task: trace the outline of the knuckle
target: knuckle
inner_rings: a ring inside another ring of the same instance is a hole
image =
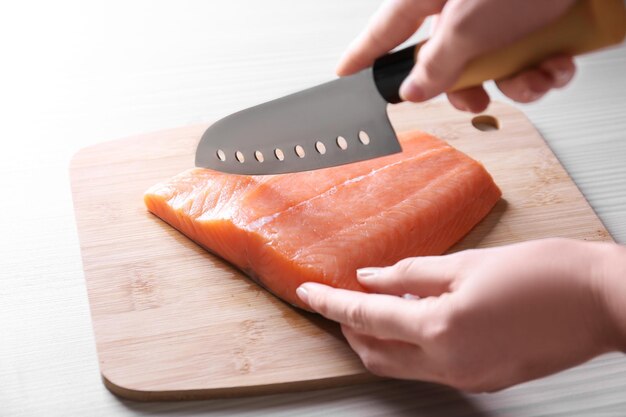
[[[436,320],[426,327],[424,333],[425,341],[431,345],[443,350],[447,351],[452,347],[454,347],[452,330],[448,322],[444,320]]]
[[[393,271],[394,275],[401,276],[405,276],[409,275],[412,269],[413,265],[415,261],[415,258],[404,258],[396,263],[393,267]]]
[[[436,80],[441,78],[442,74],[446,74],[448,71],[448,69],[442,66],[439,59],[435,56],[430,55],[426,55],[425,57],[419,60],[419,64],[424,75],[427,80]]]
[[[362,330],[367,319],[365,310],[364,306],[360,303],[354,303],[345,307],[344,315],[346,319],[346,324],[356,330]]]
[[[327,298],[323,294],[319,294],[316,290],[316,292],[310,293],[308,297],[308,304],[316,311],[322,314],[328,313],[329,305]]]
[[[425,325],[423,332],[424,338],[427,343],[434,345],[442,349],[451,349],[455,347],[455,341],[458,332],[460,319],[458,314],[453,312],[445,312]]]
[[[466,19],[463,15],[459,14],[449,14],[448,17],[448,28],[450,39],[455,41],[460,40],[465,40],[466,42],[472,39],[475,35],[474,24],[471,19]]]
[[[456,58],[461,61],[465,62],[480,54],[480,52],[486,49],[485,44],[493,43],[492,39],[493,35],[481,22],[481,18],[477,18],[477,12],[475,2],[456,2],[448,9],[446,15],[444,48],[455,51]]]
[[[490,28],[485,28],[484,21],[481,17],[481,6],[475,2],[455,2],[448,5],[446,13],[446,28],[450,42],[463,47],[477,47],[484,39],[486,32]]]
[[[442,341],[444,341],[449,331],[447,325],[445,321],[441,319],[435,319],[424,325],[423,334],[424,341],[429,344],[436,345],[440,345]]]
[[[381,27],[379,21],[374,20],[370,22],[372,29],[366,34],[368,42],[372,47],[377,48],[384,48],[385,42],[385,37],[381,34],[385,32]]]

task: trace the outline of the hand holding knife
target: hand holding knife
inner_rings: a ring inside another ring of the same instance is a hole
[[[378,58],[373,65],[354,74],[235,113],[211,125],[202,137],[196,152],[196,165],[229,173],[251,175],[275,174],[324,168],[378,157],[402,151],[386,112],[387,104],[402,102],[401,94],[410,99],[420,101],[436,95],[438,90],[425,88],[420,79],[420,66],[415,67],[416,59],[432,50],[431,45],[439,39],[436,34],[430,40]],[[504,43],[499,47],[468,61],[452,85],[443,87],[447,93],[472,91],[479,94],[482,82],[508,77],[558,54],[573,56],[593,51],[621,42],[626,34],[626,9],[623,0],[578,0],[562,15],[550,23],[511,43]],[[343,69],[343,73],[349,73],[357,67]]]

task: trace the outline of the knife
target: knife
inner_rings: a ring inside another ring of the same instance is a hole
[[[345,77],[234,113],[216,122],[205,131],[197,147],[195,159],[196,166],[233,174],[264,175],[320,169],[369,159],[400,152],[401,148],[387,114],[387,105],[400,102],[399,87],[414,65],[417,54],[424,42],[384,56],[376,60],[373,66],[353,75]],[[458,81],[449,91],[453,91],[480,84],[484,81],[506,77],[558,53],[578,55],[619,43],[626,37],[626,8],[623,0],[580,0],[565,14],[551,24],[508,46],[479,57],[468,64]]]

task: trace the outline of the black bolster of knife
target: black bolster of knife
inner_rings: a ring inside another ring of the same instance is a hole
[[[415,55],[416,47],[414,45],[393,53],[382,56],[375,61],[373,68],[374,81],[377,88],[382,97],[388,102],[392,104],[398,103],[402,101],[399,95],[399,88],[403,81],[410,72],[415,63]]]

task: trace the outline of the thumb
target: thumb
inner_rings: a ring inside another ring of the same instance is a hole
[[[420,297],[437,296],[451,291],[456,278],[460,272],[459,257],[454,255],[407,258],[402,260],[392,266],[384,268],[365,268],[357,270],[357,278],[362,285],[375,292],[396,295],[412,294]]]
[[[467,60],[460,54],[454,51],[459,48],[453,42],[438,34],[446,32],[438,31],[436,35],[427,41],[421,48],[418,53],[415,66],[400,87],[399,94],[404,100],[416,102],[424,101],[432,98],[452,87],[461,74]]]

